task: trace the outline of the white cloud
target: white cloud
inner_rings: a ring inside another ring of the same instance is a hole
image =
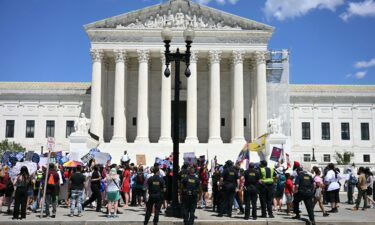
[[[359,71],[361,72],[357,72],[355,75],[355,76],[357,79],[361,79],[365,77],[367,73],[367,71]]]
[[[375,17],[375,0],[365,0],[361,2],[350,2],[347,11],[341,14],[340,17],[345,21],[354,16],[371,17]]]
[[[375,58],[370,59],[372,60],[366,61],[362,61],[356,62],[354,66],[357,68],[367,68],[375,66]]]
[[[340,5],[344,4],[345,0],[266,0],[265,6],[264,10],[266,14],[266,16],[270,18],[273,17],[279,20],[284,20],[287,18],[292,18],[304,15],[310,11],[314,9],[328,9],[333,11]]]
[[[227,3],[235,4],[240,0],[196,0],[198,3],[203,4],[207,4],[211,2],[212,1],[214,1],[218,3],[219,4],[223,5]]]

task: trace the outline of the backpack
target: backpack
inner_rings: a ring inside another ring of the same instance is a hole
[[[351,174],[349,179],[349,183],[353,185],[357,185],[358,183],[358,178],[352,174]]]
[[[55,180],[53,174],[50,174],[48,179],[48,183],[46,184],[51,185],[55,185]]]
[[[280,190],[284,190],[286,181],[286,179],[285,175],[281,174],[278,176],[277,183],[277,189]]]
[[[138,173],[135,179],[137,185],[142,185],[143,187],[144,183],[144,175],[142,173]]]

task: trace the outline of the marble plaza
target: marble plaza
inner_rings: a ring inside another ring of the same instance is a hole
[[[268,132],[272,124],[276,124],[277,129],[272,129],[270,144],[284,147],[293,160],[308,162],[312,161],[312,148],[314,148],[317,162],[323,164],[334,161],[335,152],[349,151],[354,153],[354,163],[373,166],[375,159],[375,86],[353,86],[299,85],[289,84],[289,50],[276,51],[268,49],[268,43],[274,31],[274,27],[185,0],[171,0],[160,4],[88,24],[84,28],[91,42],[92,83],[46,83],[0,82],[0,139],[7,139],[19,142],[31,150],[39,151],[45,144],[47,136],[55,136],[56,148],[67,151],[78,146],[90,148],[98,145],[103,151],[110,152],[117,162],[125,149],[133,159],[138,154],[145,154],[148,165],[154,162],[155,157],[168,156],[172,150],[172,127],[174,79],[174,64],[170,65],[172,77],[167,78],[163,75],[165,68],[164,48],[160,33],[167,21],[173,28],[172,51],[186,49],[182,34],[186,26],[192,26],[197,34],[193,43],[190,68],[192,75],[188,78],[182,76],[180,131],[181,152],[194,152],[198,155],[218,156],[219,161],[236,158],[243,145]],[[86,129],[76,127],[80,116],[87,119],[87,129],[100,139],[95,141],[85,132],[74,132]],[[183,75],[185,68],[184,63],[180,68]]]

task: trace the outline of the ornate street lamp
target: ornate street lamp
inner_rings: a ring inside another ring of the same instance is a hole
[[[191,52],[190,51],[193,40],[195,36],[195,31],[189,26],[184,30],[183,34],[186,44],[186,52],[181,54],[178,47],[176,53],[170,53],[170,44],[172,40],[173,36],[173,32],[170,27],[166,25],[163,30],[161,34],[163,40],[165,44],[165,50],[166,68],[163,74],[167,77],[171,76],[171,72],[169,68],[170,63],[174,61],[175,63],[175,78],[174,101],[173,124],[173,167],[172,190],[172,201],[171,206],[167,208],[166,215],[174,217],[180,217],[181,211],[179,202],[178,197],[178,185],[179,163],[179,126],[180,104],[180,62],[183,61],[186,65],[185,74],[188,78],[191,74],[190,69],[189,70]]]

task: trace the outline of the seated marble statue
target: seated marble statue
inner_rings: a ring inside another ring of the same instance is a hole
[[[84,113],[81,113],[79,118],[76,119],[74,125],[75,129],[75,133],[84,134],[88,134],[88,132],[90,125],[91,122],[90,119],[86,118]]]

